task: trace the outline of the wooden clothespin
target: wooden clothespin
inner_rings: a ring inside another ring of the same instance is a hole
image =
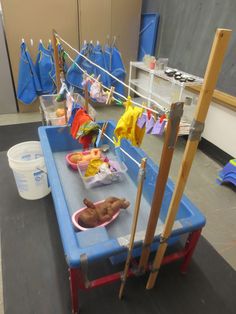
[[[107,102],[106,100],[106,105],[109,104],[110,106],[113,96],[113,95],[115,88],[114,89],[113,85],[108,93]]]
[[[108,125],[108,121],[107,121],[103,124],[101,132],[101,136],[100,139],[102,139]]]
[[[148,109],[146,109],[148,120],[150,120],[152,115],[152,112]]]
[[[131,105],[132,105],[131,98],[132,97],[128,96],[126,101],[124,102],[123,103],[124,107],[126,108]]]
[[[116,40],[117,39],[115,35],[113,38],[112,46],[111,47],[113,48],[115,46]]]

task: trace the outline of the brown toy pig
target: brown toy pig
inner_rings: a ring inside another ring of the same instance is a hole
[[[111,220],[112,217],[117,213],[119,209],[126,209],[131,204],[127,200],[114,197],[109,197],[102,203],[96,205],[94,204],[89,200],[88,199],[84,199],[84,204],[88,207],[79,215],[78,219],[78,223],[82,226],[86,228],[90,228],[95,227],[107,221]]]

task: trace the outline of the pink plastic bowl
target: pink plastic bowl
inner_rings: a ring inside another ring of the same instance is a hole
[[[71,162],[70,157],[76,153],[77,152],[74,152],[67,154],[66,157],[67,164],[74,170],[76,171],[78,170],[77,165],[77,163],[75,163]],[[79,163],[80,169],[82,170],[84,169],[85,171],[89,163],[89,161],[82,161],[80,162]],[[101,154],[100,156],[103,161],[106,157],[105,156]]]
[[[82,226],[78,223],[78,219],[81,212],[85,210],[88,207],[83,207],[75,212],[72,216],[72,220],[73,224],[76,228],[83,231],[88,230],[93,228],[86,228]],[[101,227],[105,226],[109,224],[118,217],[118,216],[120,212],[120,208],[113,216],[109,221],[106,221],[106,222],[96,226],[97,227]],[[96,205],[101,203],[105,201],[103,200],[95,203],[94,204]]]

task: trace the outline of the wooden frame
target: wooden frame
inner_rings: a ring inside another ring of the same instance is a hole
[[[195,112],[194,121],[191,132],[188,138],[187,144],[184,153],[178,176],[167,215],[162,233],[160,239],[160,244],[155,256],[152,269],[147,282],[146,289],[152,289],[154,285],[168,244],[168,240],[171,234],[176,215],[178,211],[179,206],[187,181],[197,149],[201,134],[204,128],[204,125],[215,87],[218,77],[221,68],[232,30],[226,29],[217,29],[213,43],[206,70],[203,83]]]
[[[213,93],[213,99],[212,97],[213,102],[217,103],[234,111],[236,111],[236,96],[231,95],[215,89]],[[199,86],[194,85],[196,86],[192,86],[186,87],[186,89],[197,94],[200,93],[201,88],[200,84]]]

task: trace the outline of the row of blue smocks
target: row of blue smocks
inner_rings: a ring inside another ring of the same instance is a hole
[[[84,45],[81,50],[80,53],[87,57],[90,60],[101,67],[120,80],[123,81],[125,80],[126,73],[121,54],[116,46],[111,47],[106,44],[103,51],[101,44],[94,45],[90,43]],[[123,95],[124,95],[124,88],[123,84],[114,79],[101,69],[97,67],[92,64],[87,60],[80,55],[78,55],[74,61],[83,69],[90,75],[94,74],[96,77],[100,75],[100,80],[106,87],[110,88],[111,86],[115,87],[115,91]],[[83,73],[75,63],[72,63],[71,67],[68,70],[66,76],[67,81],[69,84],[78,88],[82,88]]]
[[[20,101],[26,104],[31,104],[36,99],[38,95],[47,94],[52,94],[56,92],[55,75],[55,66],[53,56],[53,49],[50,43],[46,49],[40,41],[38,48],[38,52],[35,64],[33,62],[25,42],[23,42],[20,47],[21,49],[19,65],[17,97]]]
[[[17,98],[25,104],[32,104],[39,95],[46,94],[52,94],[56,93],[56,79],[55,68],[52,45],[50,43],[46,49],[41,41],[39,44],[37,58],[34,64],[32,60],[25,42],[22,42],[20,49],[21,50],[20,55],[18,79]],[[94,45],[90,43],[83,46],[80,53],[81,53],[92,61],[108,71],[114,76],[124,82],[126,74],[121,55],[117,47],[111,47],[106,44],[103,50],[101,44]],[[114,86],[117,92],[123,95],[124,93],[124,86],[106,73],[86,60],[82,56],[78,55],[74,61],[75,62],[90,75],[100,76],[100,81],[108,88]],[[64,70],[66,74],[66,82],[69,88],[71,86],[82,91],[83,72],[73,63],[68,67],[65,62],[64,66]],[[58,45],[59,53],[63,46]]]

